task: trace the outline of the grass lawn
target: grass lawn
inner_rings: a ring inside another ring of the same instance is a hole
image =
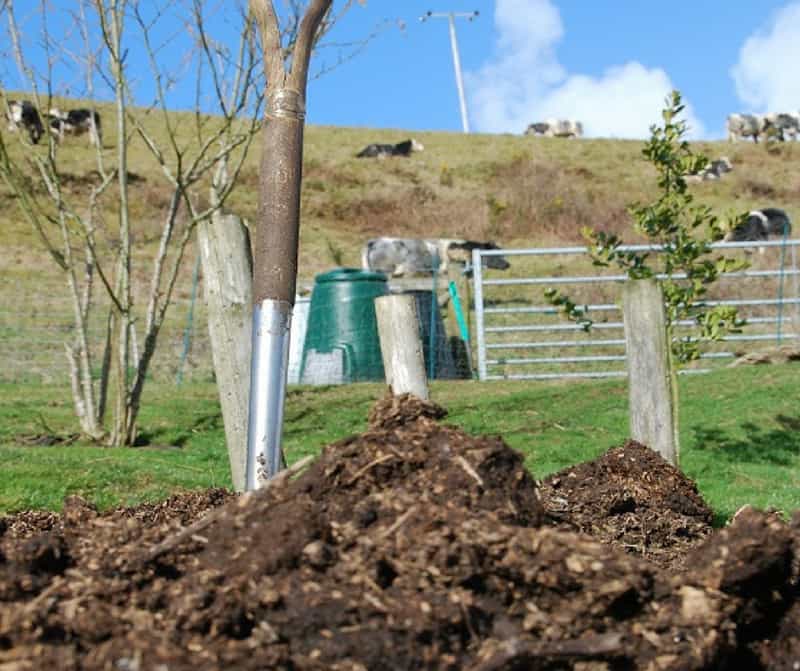
[[[52,446],[26,445],[21,438],[39,434],[67,434],[73,428],[70,396],[67,387],[14,384],[0,384],[0,512],[39,508],[58,510],[65,495],[79,494],[103,507],[157,500],[180,490],[230,485],[222,422],[215,388],[212,384],[154,385],[147,389],[141,419],[142,434],[149,446],[129,449],[109,449],[79,443]],[[723,521],[744,503],[790,511],[800,507],[800,365],[743,367],[680,379],[682,466]],[[526,455],[526,465],[538,477],[596,456],[627,438],[627,388],[624,380],[569,383],[497,382],[436,382],[432,387],[432,397],[451,411],[447,421],[475,434],[497,434]],[[339,387],[293,387],[287,400],[284,442],[290,462],[317,452],[327,443],[364,430],[369,406],[384,392],[383,384],[359,384]]]

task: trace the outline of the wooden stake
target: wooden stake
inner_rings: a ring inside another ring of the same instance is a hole
[[[410,295],[395,295],[376,297],[375,306],[378,329],[386,380],[395,395],[410,393],[424,400],[429,399],[422,344],[420,340],[420,331],[415,298]]]
[[[656,451],[665,459],[677,467],[679,456],[676,403],[662,288],[655,279],[627,281],[623,291],[623,306],[629,385],[630,437]]]
[[[246,227],[239,217],[216,212],[210,222],[202,222],[197,229],[203,267],[203,281],[208,312],[208,323],[214,367],[220,399],[233,484],[236,491],[244,491],[250,382],[252,318],[252,263],[249,235]]]

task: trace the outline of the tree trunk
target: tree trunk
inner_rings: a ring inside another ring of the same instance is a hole
[[[119,203],[119,213],[118,218],[120,247],[119,278],[119,288],[118,298],[121,310],[118,316],[117,385],[114,421],[110,444],[114,446],[131,445],[133,440],[128,429],[130,423],[129,385],[130,371],[130,361],[129,342],[132,300],[131,271],[131,233],[129,216],[127,155],[128,147],[127,126],[127,85],[122,47],[123,15],[125,8],[116,0],[109,6],[110,28],[110,51],[114,90],[117,138],[117,183]]]
[[[250,8],[260,32],[267,86],[266,104],[259,186],[259,203],[255,237],[255,258],[253,285],[253,317],[250,407],[246,469],[246,489],[258,489],[281,469],[281,440],[288,360],[290,322],[296,287],[305,106],[309,59],[315,38],[323,18],[332,5],[332,0],[312,0],[300,24],[291,59],[291,69],[287,74],[278,18],[271,0],[251,0]]]
[[[213,362],[220,399],[233,484],[236,491],[245,491],[245,475],[250,377],[252,306],[252,259],[248,230],[239,217],[216,212],[210,221],[200,223],[197,230],[203,273],[204,293],[208,311],[208,320]]]

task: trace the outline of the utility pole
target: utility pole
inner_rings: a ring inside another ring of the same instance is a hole
[[[459,53],[456,35],[455,22],[455,18],[465,18],[470,21],[479,16],[479,11],[467,12],[433,12],[429,11],[419,18],[423,22],[431,18],[447,18],[449,23],[449,30],[454,66],[456,82],[458,92],[463,131],[465,133],[469,133],[469,124],[465,100],[462,77]]]

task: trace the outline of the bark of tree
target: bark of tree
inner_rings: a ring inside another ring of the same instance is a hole
[[[288,71],[277,15],[271,0],[251,0],[250,7],[260,33],[265,74],[267,79],[265,121],[263,132],[258,214],[256,224],[253,292],[254,318],[246,485],[248,489],[259,487],[280,469],[280,447],[288,356],[289,328],[296,287],[305,101],[310,55],[324,18],[333,0],[312,0],[299,25]]]

